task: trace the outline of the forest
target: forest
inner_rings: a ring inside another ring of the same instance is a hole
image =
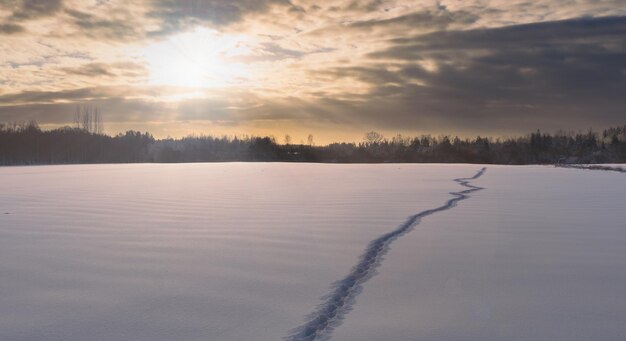
[[[568,132],[546,133],[538,131],[523,136],[507,138],[476,137],[471,139],[448,136],[435,136],[425,135],[414,137],[398,135],[388,138],[374,131],[365,133],[362,141],[357,143],[334,143],[318,147],[311,142],[306,144],[291,144],[286,136],[285,143],[278,143],[274,137],[242,136],[237,137],[191,136],[178,139],[156,139],[147,132],[130,131],[112,136],[103,133],[100,125],[87,122],[75,127],[65,127],[49,130],[41,130],[36,122],[22,123],[0,123],[0,165],[76,164],[81,163],[139,163],[212,162],[237,161],[353,163],[471,163],[494,164],[571,164],[594,163],[626,163],[626,125],[606,129],[601,132]]]

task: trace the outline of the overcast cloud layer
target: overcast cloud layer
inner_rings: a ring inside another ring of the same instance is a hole
[[[36,119],[44,128],[70,124],[76,104],[95,104],[103,111],[106,131],[112,133],[128,129],[149,130],[159,137],[205,133],[220,134],[291,134],[296,142],[312,133],[321,144],[335,140],[359,140],[362,132],[374,129],[385,133],[485,135],[514,135],[537,129],[547,130],[601,128],[626,122],[626,8],[622,1],[483,1],[413,1],[193,0],[183,1],[163,0],[125,1],[109,0],[0,0],[0,121],[23,121]]]

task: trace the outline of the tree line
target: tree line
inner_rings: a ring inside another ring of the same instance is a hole
[[[275,138],[251,136],[235,137],[193,136],[177,139],[156,139],[147,132],[130,131],[112,136],[103,134],[96,114],[86,119],[80,114],[76,120],[76,127],[66,127],[49,130],[41,130],[36,122],[22,123],[0,123],[0,165],[68,164],[79,163],[194,162],[245,161],[324,162],[335,163],[371,163],[394,162],[428,163],[432,162],[449,163],[524,164],[587,163],[626,163],[626,125],[607,129],[599,133],[591,131],[583,133],[559,132],[551,134],[538,131],[523,136],[511,138],[492,138],[484,137],[466,138],[424,135],[416,137],[398,135],[388,138],[377,132],[367,132],[360,143],[334,143],[322,146],[315,146],[311,135],[307,144],[291,144],[291,138],[285,138],[285,144],[278,144]]]

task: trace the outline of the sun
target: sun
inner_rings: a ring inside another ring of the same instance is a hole
[[[247,38],[242,36],[232,36],[221,34],[216,31],[204,28],[198,28],[192,31],[178,34],[160,42],[149,45],[144,49],[143,54],[148,63],[150,75],[149,83],[155,85],[163,85],[196,88],[221,87],[232,85],[246,77],[248,72],[246,64],[235,62],[237,56],[244,55],[247,51]]]

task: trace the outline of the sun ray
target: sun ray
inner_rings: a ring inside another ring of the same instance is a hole
[[[160,42],[149,45],[143,50],[143,55],[147,60],[150,72],[149,83],[153,85],[163,85],[195,88],[222,87],[233,85],[239,80],[246,77],[249,72],[247,65],[229,60],[233,55],[246,53],[245,42],[248,37],[224,35],[206,28],[198,28],[193,31],[182,33]]]

